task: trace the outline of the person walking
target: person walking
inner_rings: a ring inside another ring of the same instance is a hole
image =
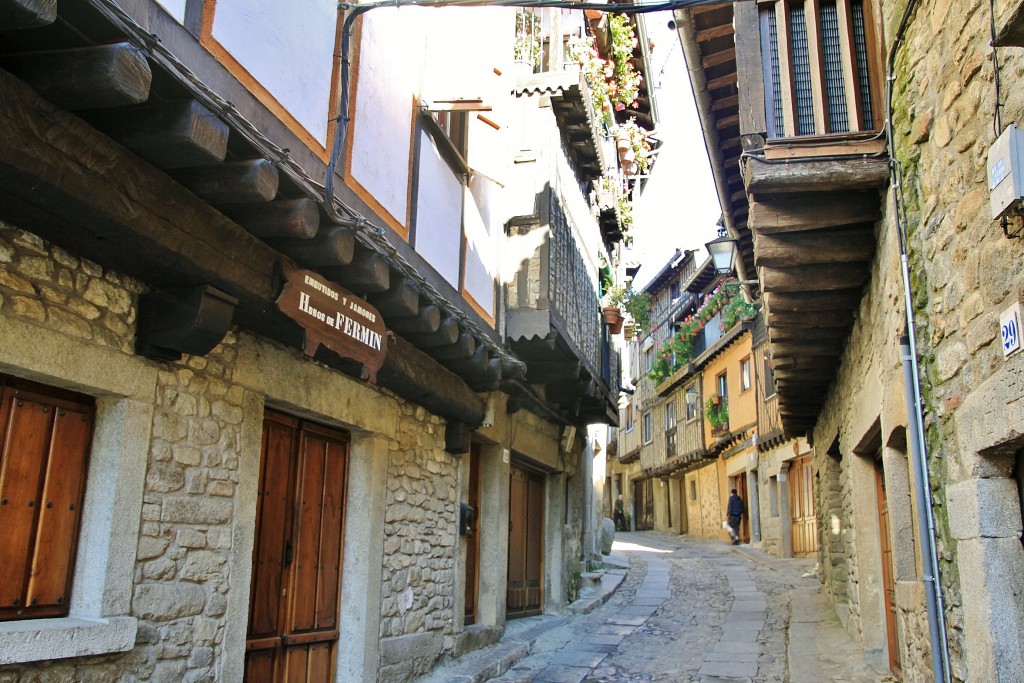
[[[741,518],[744,513],[744,501],[737,493],[737,489],[732,489],[727,505],[727,521],[729,529],[729,534],[732,539],[732,544],[736,545],[740,543],[739,529]]]
[[[627,531],[626,522],[624,514],[624,504],[623,495],[620,493],[614,503],[614,521],[616,530]]]

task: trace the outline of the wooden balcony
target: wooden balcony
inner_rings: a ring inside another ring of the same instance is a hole
[[[597,291],[567,217],[553,191],[544,194],[538,218],[544,225],[525,225],[514,228],[520,235],[549,227],[534,255],[524,261],[509,291],[509,306],[506,332],[509,345],[516,354],[527,363],[527,382],[542,387],[545,398],[582,423],[589,421],[618,425],[619,356],[609,343],[608,332],[602,321]]]
[[[777,0],[773,2],[743,2],[681,12],[681,37],[691,70],[697,58],[701,62],[692,82],[706,85],[707,97],[697,97],[710,155],[723,166],[715,175],[720,195],[728,197],[727,221],[744,254],[750,245],[765,304],[782,426],[793,435],[811,429],[836,371],[875,251],[874,225],[881,216],[881,191],[888,182],[889,170],[883,132],[882,75],[873,8],[862,0]],[[735,59],[719,63],[714,56],[726,50],[725,40],[734,51]]]

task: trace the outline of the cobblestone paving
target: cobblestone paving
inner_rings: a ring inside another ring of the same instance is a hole
[[[813,560],[777,560],[718,542],[695,541],[672,535],[648,532],[618,535],[616,547],[630,558],[630,571],[624,583],[605,605],[547,632],[535,645],[531,654],[493,682],[498,683],[622,683],[647,680],[671,683],[722,683],[740,681],[763,683],[797,683],[787,669],[790,594],[807,595],[818,587]],[[815,656],[815,648],[829,648],[828,671],[816,670],[815,681],[841,680],[853,683],[877,683],[888,679],[864,666],[860,653],[848,642],[834,649],[828,639],[844,641],[845,635],[836,621],[824,640],[810,645],[808,656]]]

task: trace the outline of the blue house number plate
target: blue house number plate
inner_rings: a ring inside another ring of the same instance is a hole
[[[1020,304],[1016,303],[1004,312],[1000,319],[1000,333],[1004,357],[1008,356],[1021,348],[1021,337]]]

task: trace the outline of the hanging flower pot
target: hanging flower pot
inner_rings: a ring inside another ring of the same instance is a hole
[[[585,17],[589,20],[601,19],[601,11],[597,10],[588,9],[584,11]]]
[[[634,162],[636,159],[636,153],[633,148],[628,146],[625,150],[620,150],[620,157],[623,161],[628,162]]]
[[[621,308],[611,306],[603,308],[604,320],[611,334],[617,334],[621,332],[624,319],[621,313]]]
[[[620,154],[624,152],[630,148],[631,144],[628,136],[624,134],[620,134],[616,136],[616,145],[617,149]]]
[[[623,172],[627,175],[636,175],[639,171],[639,165],[635,162],[628,162],[623,164]]]
[[[713,405],[720,405],[721,403],[721,396],[716,394],[710,397],[710,400]]]

